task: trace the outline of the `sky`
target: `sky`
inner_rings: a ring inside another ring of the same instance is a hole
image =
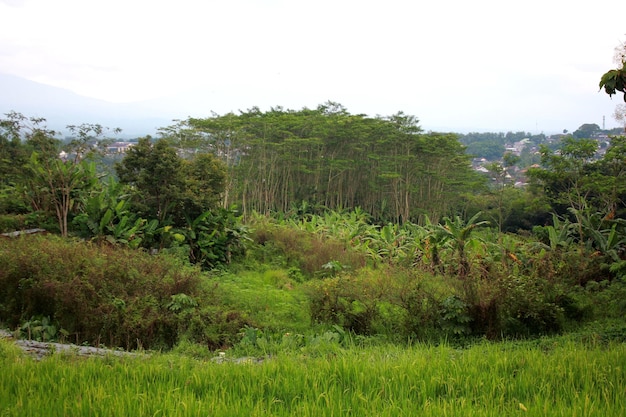
[[[614,48],[626,41],[626,25],[621,24],[626,13],[626,0],[571,1],[549,0],[516,2],[483,0],[412,1],[398,0],[167,0],[0,0],[0,72],[67,89],[84,96],[120,103],[170,98],[171,107],[159,110],[171,113],[171,118],[201,117],[258,107],[265,111],[277,106],[292,109],[313,108],[330,100],[344,105],[350,113],[388,116],[400,111],[417,117],[425,131],[524,131],[548,134],[574,130],[585,122],[610,128],[619,126],[612,116],[622,97],[610,98],[597,87],[602,74],[618,66],[613,62]]]

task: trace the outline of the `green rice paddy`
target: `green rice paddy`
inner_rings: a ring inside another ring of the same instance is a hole
[[[524,342],[482,343],[461,350],[448,346],[382,346],[363,348],[338,349],[334,352],[314,355],[296,351],[265,358],[262,362],[251,361],[219,363],[194,359],[181,355],[155,353],[133,357],[82,358],[70,355],[56,354],[38,361],[26,356],[8,341],[0,341],[0,416],[7,416],[377,416],[585,416],[614,417],[626,415],[626,345],[618,343],[597,345],[556,338],[534,343]]]

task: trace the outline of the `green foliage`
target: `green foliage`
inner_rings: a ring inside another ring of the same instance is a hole
[[[366,277],[364,273],[359,278],[351,276],[342,276],[309,282],[307,286],[307,293],[310,299],[311,312],[313,320],[322,323],[334,324],[359,334],[367,335],[376,333],[376,330],[385,331],[381,328],[375,330],[376,322],[379,317],[378,306],[385,301],[385,288],[381,287],[382,280],[378,277]]]
[[[574,240],[575,226],[567,219],[562,220],[555,214],[553,214],[552,221],[553,225],[543,226],[536,226],[533,228],[533,232],[538,239],[553,251],[560,248],[567,249],[572,244]]]
[[[611,140],[611,144],[601,159],[594,159],[597,147],[597,141],[590,139],[580,139],[566,138],[560,150],[556,153],[546,147],[542,148],[542,168],[533,168],[528,171],[533,184],[542,188],[549,199],[555,212],[560,215],[568,214],[567,209],[573,214],[577,223],[582,225],[583,217],[595,212],[599,212],[613,217],[624,208],[623,199],[626,192],[624,179],[626,175],[625,140],[618,137]]]
[[[244,256],[245,252],[245,244],[248,239],[247,230],[241,222],[241,218],[235,208],[227,209],[220,208],[214,211],[207,211],[191,221],[188,218],[188,227],[183,231],[189,246],[189,258],[192,263],[200,265],[208,270],[220,265],[228,265],[234,257]]]
[[[126,245],[133,248],[137,248],[142,244],[144,230],[147,224],[146,220],[137,217],[130,209],[130,203],[127,197],[126,191],[122,185],[111,177],[102,187],[83,198],[82,210],[72,221],[81,237],[93,239],[98,242],[106,241],[113,244]]]
[[[81,158],[103,131],[96,125],[74,126],[76,164],[61,161],[52,132],[35,126],[40,122],[13,115],[0,123],[0,147],[29,168],[24,175],[1,162],[3,202],[20,189],[29,199],[32,212],[23,220],[26,226],[56,216],[59,231],[66,236],[71,219],[79,236],[94,241],[83,246],[43,239],[29,248],[20,240],[2,242],[0,275],[7,285],[1,287],[0,311],[13,328],[32,322],[35,330],[44,319],[69,331],[73,338],[128,347],[145,346],[169,347],[181,340],[214,348],[235,345],[267,352],[269,345],[306,348],[314,341],[334,352],[337,340],[379,336],[393,340],[449,338],[456,341],[477,337],[514,337],[550,333],[608,314],[589,300],[598,300],[623,312],[618,286],[626,271],[624,255],[625,141],[615,137],[602,159],[596,160],[596,141],[566,138],[558,151],[542,147],[542,167],[531,171],[535,195],[506,186],[506,165],[515,162],[506,155],[503,163],[491,165],[501,184],[489,198],[465,196],[481,183],[470,171],[466,151],[455,135],[422,133],[416,118],[400,113],[387,117],[352,115],[335,102],[310,110],[257,110],[181,122],[155,142],[143,137],[116,168],[121,182],[100,183],[93,164]],[[528,229],[548,218],[542,191],[552,203],[553,221],[534,228],[535,236],[506,235],[488,228],[484,218],[494,219],[500,231],[521,223]],[[234,201],[241,202],[241,212],[221,207]],[[155,257],[128,249],[142,247],[160,255]],[[189,262],[214,272],[210,280]],[[509,142],[524,132],[490,139]],[[311,335],[311,326],[327,330]]]
[[[154,218],[163,224],[169,223],[183,227],[186,218],[196,218],[206,211],[216,208],[225,185],[225,169],[222,163],[210,154],[196,154],[189,160],[184,160],[177,154],[177,150],[162,138],[153,143],[150,137],[140,138],[137,145],[132,147],[122,161],[115,166],[121,183],[133,186],[136,194],[132,195],[132,203],[140,215],[150,219]]]
[[[0,214],[0,233],[13,232],[13,231],[25,229],[26,221],[26,216],[22,215],[18,215]]]
[[[307,331],[311,326],[306,297],[297,287],[297,283],[286,271],[279,269],[270,269],[263,271],[244,271],[237,273],[223,273],[211,280],[219,289],[221,302],[233,311],[237,311],[248,318],[248,323],[268,333],[283,333],[287,332],[302,333]]]
[[[525,336],[557,332],[561,330],[564,323],[563,308],[558,302],[564,295],[559,287],[541,278],[534,276],[503,276],[497,282],[495,288],[486,290],[489,294],[496,296],[489,301],[497,315],[497,327],[486,330],[490,337],[498,333],[514,336]],[[484,310],[480,314],[491,313]],[[481,307],[484,303],[484,297],[481,301]]]
[[[360,335],[370,335],[381,334],[393,340],[407,340],[413,338],[428,339],[438,334],[440,338],[447,334],[452,337],[469,333],[468,323],[470,320],[467,309],[460,298],[454,296],[456,289],[448,283],[427,275],[419,275],[404,270],[387,267],[375,270],[364,269],[354,273],[343,274],[337,277],[311,281],[306,284],[305,290],[309,298],[312,317],[316,322],[338,325]]]
[[[624,101],[626,101],[626,61],[622,61],[621,68],[614,69],[609,71],[602,75],[599,85],[599,89],[604,89],[606,93],[610,96],[617,94],[618,91],[624,93]]]
[[[176,313],[180,313],[186,311],[192,310],[198,307],[198,303],[191,297],[183,293],[178,293],[180,294],[175,294],[171,296],[171,302],[166,306],[168,310],[172,311]]]
[[[114,140],[106,135],[110,129],[99,124],[83,123],[79,125],[69,125],[66,127],[69,132],[69,139],[65,141],[64,150],[68,157],[72,158],[75,162],[85,159],[90,160],[95,160],[100,159],[105,155],[107,146]],[[111,130],[113,134],[121,133],[121,129],[117,128]]]
[[[477,141],[470,143],[467,147],[467,153],[475,157],[481,158],[485,158],[488,160],[496,160],[502,157],[506,149],[503,143],[498,143],[498,141],[492,140],[485,140],[481,141]]]
[[[459,336],[469,334],[471,331],[470,325],[472,318],[468,313],[468,305],[461,299],[457,296],[453,296],[446,297],[441,303],[441,325],[444,331]]]
[[[251,238],[254,243],[249,249],[250,257],[254,258],[263,263],[290,268],[297,268],[307,279],[328,271],[323,267],[330,262],[336,262],[340,264],[346,269],[356,269],[365,265],[366,261],[366,255],[351,248],[349,244],[331,235],[336,233],[345,238],[357,237],[354,225],[333,216],[328,218],[314,216],[307,220],[291,222],[276,222],[264,217],[258,217],[251,224]]]
[[[56,132],[47,128],[45,118],[37,117],[27,117],[20,113],[11,110],[9,113],[5,114],[6,118],[0,120],[0,149],[8,151],[7,153],[1,153],[2,168],[8,169],[9,173],[7,180],[14,179],[10,174],[17,174],[19,177],[19,171],[32,152],[37,152],[43,160],[53,159],[57,157],[60,150],[60,141],[55,138]]]
[[[489,220],[492,225],[499,226],[500,231],[506,233],[525,233],[531,230],[534,226],[545,224],[551,217],[550,213],[552,209],[541,191],[507,185],[499,189],[492,188],[482,193],[466,194],[466,216],[469,217],[481,211],[484,219]]]
[[[145,348],[171,347],[182,337],[213,346],[234,342],[236,333],[246,322],[245,317],[217,302],[216,288],[204,285],[198,270],[181,264],[173,258],[162,255],[152,256],[142,252],[57,239],[52,237],[32,237],[0,240],[0,320],[12,327],[21,326],[32,317],[47,317],[58,328],[66,329],[69,341],[135,348],[141,345]]]
[[[209,150],[222,159],[228,170],[225,204],[240,203],[244,213],[286,212],[293,206],[305,201],[313,207],[325,207],[333,210],[361,207],[383,222],[417,221],[425,212],[434,219],[450,213],[458,202],[458,192],[479,179],[470,168],[469,160],[457,136],[452,134],[422,133],[416,118],[400,112],[391,116],[371,118],[361,115],[352,115],[340,104],[328,102],[314,109],[286,110],[277,107],[265,112],[254,108],[240,114],[215,115],[204,119],[191,118],[161,131],[164,137],[184,148]]]
[[[344,265],[337,261],[331,261],[321,266],[322,270],[319,276],[324,278],[325,277],[329,277],[334,276],[345,270],[350,266]]]
[[[577,130],[572,133],[572,136],[577,139],[588,139],[593,137],[597,133],[601,131],[600,126],[594,123],[593,124],[587,123],[580,126]]]
[[[192,218],[199,216],[205,211],[214,209],[220,206],[222,194],[225,190],[226,174],[226,166],[211,153],[200,153],[195,155],[189,160],[185,160],[183,164],[183,174],[185,178],[185,182],[182,197],[181,195],[183,211],[187,217]]]
[[[59,333],[62,335],[67,335],[67,331],[62,329],[58,331],[56,326],[51,321],[49,317],[31,317],[28,321],[22,322],[18,329],[19,331],[20,337],[31,340],[46,342],[56,341]]]
[[[91,191],[99,182],[96,174],[95,163],[82,160],[75,162],[65,161],[58,159],[41,160],[37,153],[33,152],[25,167],[28,172],[24,186],[24,192],[32,205],[33,209],[42,210],[54,213],[58,221],[59,228],[62,236],[68,236],[69,216],[78,210],[82,197]]]
[[[466,252],[467,245],[473,245],[478,242],[470,236],[476,228],[485,226],[490,223],[486,221],[479,221],[479,217],[483,214],[479,212],[473,216],[466,222],[462,220],[460,216],[456,216],[454,220],[449,218],[444,218],[444,224],[439,226],[438,229],[442,236],[442,241],[450,243],[453,249],[457,254],[458,258],[458,274],[460,279],[465,279],[470,272],[470,264]]]
[[[160,140],[153,144],[150,137],[140,138],[137,145],[130,148],[127,154],[121,162],[117,164],[115,168],[121,183],[131,185],[136,191],[132,201],[138,213],[143,217],[157,220],[162,223],[169,218],[170,213],[181,200],[182,191],[184,186],[183,163],[181,159],[177,154],[175,149],[164,140]]]
[[[186,246],[164,251],[157,257],[114,247],[41,238],[5,240],[1,242],[3,290],[0,311],[5,321],[15,328],[34,317],[48,317],[59,328],[67,329],[70,338],[134,347],[138,338],[144,347],[157,346],[168,347],[183,339],[215,348],[237,344],[246,325],[259,329],[273,345],[283,333],[308,334],[312,328],[334,326],[356,336],[383,337],[389,340],[468,340],[473,337],[523,337],[561,331],[583,321],[606,316],[607,311],[594,307],[593,299],[623,312],[618,287],[593,284],[613,279],[609,266],[620,265],[623,232],[620,221],[610,227],[592,215],[583,226],[585,241],[574,240],[578,227],[556,217],[553,225],[544,227],[545,245],[533,239],[501,234],[486,228],[477,215],[468,221],[447,219],[443,224],[373,226],[364,222],[358,213],[329,214],[308,216],[300,220],[272,220],[266,217],[256,217],[246,254],[233,258],[209,279],[200,280],[199,272],[184,265],[194,242],[209,242],[204,248],[208,257],[227,253],[219,249],[221,222],[208,215],[185,231]],[[174,228],[155,228],[151,233],[178,235]],[[460,246],[467,266],[465,275],[460,275]],[[167,254],[186,250],[182,259]],[[173,280],[175,288],[162,287]],[[141,232],[147,240],[149,227]]]

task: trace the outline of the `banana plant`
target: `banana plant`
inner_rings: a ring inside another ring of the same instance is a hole
[[[441,251],[444,247],[448,239],[447,233],[442,233],[438,225],[431,222],[429,217],[425,216],[423,226],[411,224],[405,225],[408,229],[414,241],[413,246],[414,257],[413,264],[415,266],[423,265],[433,273],[437,273],[444,274],[444,269],[441,260]]]
[[[243,253],[245,249],[245,242],[250,240],[247,230],[241,222],[241,217],[237,216],[234,208],[226,209],[221,208],[215,211],[207,211],[194,219],[187,219],[188,225],[182,232],[186,238],[189,249],[189,257],[190,261],[208,269],[212,269],[221,264],[229,264],[232,256]]]
[[[441,237],[444,241],[449,242],[453,250],[457,253],[458,261],[458,275],[460,279],[465,279],[470,271],[470,266],[466,252],[467,247],[477,244],[479,242],[471,236],[474,230],[480,227],[489,225],[489,221],[478,221],[482,213],[478,212],[465,223],[458,215],[453,220],[447,217],[443,219],[444,224],[437,226],[442,235]]]
[[[396,224],[389,223],[381,227],[370,229],[364,239],[368,241],[366,247],[370,249],[369,254],[375,261],[385,261],[389,263],[394,263],[406,258],[409,254],[413,239],[411,239],[406,230]]]
[[[77,226],[84,237],[97,241],[106,241],[113,244],[120,244],[135,248],[139,247],[142,242],[144,229],[147,223],[144,219],[140,218],[130,211],[130,204],[126,197],[123,186],[112,177],[100,192],[95,192],[84,198],[82,212],[74,218],[73,223]]]
[[[608,220],[610,227],[607,228],[607,220],[603,220],[600,216],[594,216],[586,219],[582,223],[582,229],[587,239],[586,244],[589,249],[594,250],[603,257],[609,270],[614,273],[620,278],[626,277],[626,259],[624,259],[626,248],[626,234],[624,233],[626,222],[622,219]]]
[[[555,250],[561,248],[565,248],[572,244],[573,240],[573,234],[575,231],[575,226],[566,219],[566,220],[561,221],[557,215],[553,214],[553,226],[545,226],[548,233],[549,243],[550,249]]]

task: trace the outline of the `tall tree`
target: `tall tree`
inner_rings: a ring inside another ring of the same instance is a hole
[[[371,117],[351,114],[338,103],[328,102],[314,109],[288,110],[278,107],[266,112],[254,108],[238,115],[213,116],[206,119],[190,119],[166,130],[168,137],[188,138],[194,135],[198,141],[214,147],[216,155],[227,165],[228,172],[225,201],[241,203],[244,213],[255,211],[261,212],[286,211],[305,202],[311,207],[338,209],[362,207],[380,221],[398,221],[417,220],[425,215],[438,219],[453,212],[460,200],[460,190],[467,191],[476,177],[471,168],[464,147],[460,144],[456,135],[428,133],[422,133],[417,118],[401,113],[388,117]]]
[[[143,217],[150,218],[155,218],[162,222],[168,217],[170,211],[181,200],[184,181],[182,169],[183,164],[175,149],[164,140],[158,140],[153,144],[150,136],[139,139],[138,144],[130,148],[123,160],[115,166],[120,182],[134,186],[137,193],[133,199],[133,203]]]
[[[226,166],[211,153],[201,153],[194,155],[192,159],[183,161],[182,169],[184,177],[184,184],[182,196],[182,210],[186,217],[194,219],[201,215],[204,211],[214,209],[220,206],[221,201],[227,177]]]
[[[130,148],[123,160],[117,164],[115,168],[121,183],[131,185],[135,192],[131,203],[143,218],[156,219],[161,223],[172,223],[178,226],[184,226],[188,218],[195,218],[203,212],[219,205],[226,177],[224,164],[211,154],[204,153],[190,154],[188,161],[178,155],[177,149],[164,139],[160,139],[153,143],[150,137],[144,137],[139,140],[137,145]]]

